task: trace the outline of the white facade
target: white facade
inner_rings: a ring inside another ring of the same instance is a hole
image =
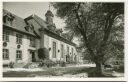
[[[68,54],[67,51],[67,45],[69,48],[69,55],[72,56],[73,56],[73,61],[76,54],[77,56],[76,48],[75,47],[64,42],[56,39],[48,36],[49,35],[44,35],[44,47],[48,49],[51,48],[51,50],[49,52],[49,59],[53,60],[54,61],[58,61],[56,60],[60,61],[58,60],[62,61],[66,61],[66,55]],[[53,53],[53,47],[52,49],[53,45],[53,42],[57,43],[56,44],[56,58],[54,58],[52,57]],[[63,45],[63,57],[61,57],[62,53],[61,55],[62,50],[61,49],[61,45]],[[72,54],[72,50],[73,48],[73,52]]]
[[[67,62],[67,56],[71,58],[68,58],[72,61],[77,61],[78,59],[76,48],[74,43],[71,42],[59,35],[58,35],[52,31],[49,31],[47,34],[45,30],[39,30],[42,29],[47,29],[47,25],[40,17],[36,16],[33,15],[25,19],[23,19],[12,14],[12,15],[7,11],[5,11],[3,17],[4,15],[3,31],[5,34],[2,35],[4,36],[3,43],[3,64],[9,64],[10,62],[19,63],[23,63],[24,65],[31,62],[35,62],[39,60],[40,59],[38,56],[38,50],[41,48],[46,48],[49,52],[48,56],[50,60],[55,61],[63,61]],[[18,34],[21,36],[22,36],[18,41],[23,43],[17,43],[17,37],[20,37],[16,35]],[[8,40],[10,41],[6,41],[6,33],[9,33],[8,34]],[[34,43],[35,46],[30,46],[31,42],[35,42]],[[10,19],[10,16],[14,19],[12,20],[7,20]],[[8,50],[8,54],[4,52],[7,50]],[[55,36],[50,35],[49,33],[53,34]],[[8,55],[7,59],[6,56],[6,55]]]
[[[11,30],[7,30],[10,32],[9,35],[9,42],[7,42],[6,41],[7,45],[5,48],[3,45],[3,49],[8,49],[9,51],[9,59],[5,59],[3,62],[4,64],[8,64],[10,62],[22,63],[26,63],[31,62],[32,58],[31,56],[33,56],[30,54],[30,50],[34,50],[36,54],[38,52],[36,51],[39,47],[39,43],[38,45],[39,41],[40,40],[36,39],[36,47],[31,47],[30,44],[30,39],[27,37],[29,36],[18,32],[16,32]],[[22,44],[17,44],[16,41],[16,34],[21,34],[22,36]],[[21,60],[17,60],[16,57],[16,50],[21,50],[22,52],[22,59]],[[19,48],[17,48],[18,45],[22,46]],[[3,43],[5,42],[4,40]]]
[[[35,38],[36,41],[35,42],[36,47],[31,47],[30,45],[30,41],[29,37],[28,39],[29,35],[27,35],[17,32],[11,30],[7,30],[10,32],[9,35],[9,42],[5,42],[8,44],[7,45],[5,48],[3,45],[3,49],[8,49],[9,51],[9,59],[3,61],[4,64],[7,64],[11,62],[20,63],[27,63],[32,62],[32,54],[30,52],[31,50],[35,52],[35,58],[38,59],[39,59],[38,56],[38,50],[40,47],[40,39],[37,39]],[[69,55],[72,56],[73,54],[73,59],[71,60],[74,60],[74,58],[77,54],[76,49],[74,46],[68,44],[56,39],[51,37],[47,35],[44,35],[44,47],[48,49],[51,48],[51,50],[49,50],[49,59],[53,60],[54,61],[65,61],[66,63],[66,55],[68,54],[67,51],[67,45],[69,48]],[[16,34],[21,34],[22,36],[22,44],[17,44],[16,41]],[[21,50],[22,52],[22,58],[21,60],[17,60],[16,57],[16,50]],[[56,56],[54,59],[52,55],[53,55],[53,42],[57,43],[56,44]],[[63,45],[63,56],[62,58],[62,54],[61,45]],[[22,46],[19,48],[17,48],[18,45]],[[73,48],[73,52],[72,54],[72,50]],[[5,41],[3,41],[4,44]]]

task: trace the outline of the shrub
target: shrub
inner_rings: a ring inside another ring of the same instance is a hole
[[[14,62],[10,62],[9,65],[10,68],[14,68]]]
[[[41,67],[45,66],[49,68],[50,67],[56,66],[57,64],[53,61],[49,59],[44,59],[46,60],[42,60],[39,65]]]
[[[77,62],[75,61],[69,61],[65,63],[69,64],[77,64]]]
[[[118,72],[124,72],[124,67],[125,66],[121,65],[117,67],[114,67],[114,70]]]
[[[66,62],[62,61],[56,61],[57,64],[59,64],[59,66],[64,67],[66,66]]]
[[[40,48],[39,50],[38,48],[38,56],[39,58],[45,60],[43,59],[48,59],[49,53],[48,49],[44,48]]]

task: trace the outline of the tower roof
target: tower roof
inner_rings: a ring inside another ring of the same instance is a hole
[[[54,17],[53,13],[49,10],[48,10],[45,15],[46,16],[50,16]]]

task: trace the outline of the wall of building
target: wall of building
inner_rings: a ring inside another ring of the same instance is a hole
[[[52,37],[51,37],[46,34],[45,33],[43,30],[43,29],[41,30],[43,31],[38,31],[41,33],[39,33],[41,37],[40,40],[40,48],[44,48],[44,47],[48,49],[49,51],[49,59],[53,60],[54,61],[61,60],[66,61],[67,50],[67,46],[69,46],[69,56],[70,55],[72,55],[72,54],[70,54],[72,52],[71,49],[73,48],[74,53],[73,54],[73,58],[76,57],[74,55],[77,55],[76,48],[73,46],[63,42],[58,39],[56,39]],[[40,28],[48,28],[44,25],[45,26],[43,26],[39,24],[39,22],[34,19],[31,19],[27,21],[28,23],[33,25],[35,28],[35,30],[39,30]],[[56,58],[54,58],[52,57],[53,53],[53,42],[56,42]],[[64,58],[61,58],[61,44],[63,44],[64,48]],[[59,53],[58,51],[59,49]]]
[[[48,51],[50,47],[51,50],[49,52],[49,59],[53,60],[54,61],[59,61],[57,60],[66,61],[67,49],[67,45],[69,48],[69,53],[70,57],[72,54],[73,56],[73,61],[76,54],[77,56],[76,48],[73,46],[63,42],[57,39],[51,37],[45,34],[44,37],[44,47],[48,49]],[[56,58],[54,58],[52,57],[53,53],[53,42],[56,42]],[[61,54],[61,44],[63,44],[64,50],[64,55],[63,53],[64,57],[62,59]],[[72,53],[72,47],[73,49],[73,55]]]
[[[8,49],[9,51],[9,59],[8,60],[4,60],[3,63],[3,64],[7,64],[12,61],[12,62],[19,63],[26,63],[31,62],[31,55],[29,51],[30,49],[33,50],[37,50],[39,47],[39,43],[38,45],[39,41],[40,40],[36,39],[36,47],[34,48],[35,47],[30,47],[29,44],[30,44],[30,40],[29,40],[27,35],[22,34],[22,44],[17,44],[16,41],[16,34],[20,32],[14,32],[16,31],[9,30],[10,34],[9,35],[9,42],[7,42],[7,46],[5,48],[3,45],[3,49]],[[21,50],[22,52],[22,60],[16,60],[16,50]],[[21,45],[21,47],[19,48],[17,48],[17,45]]]

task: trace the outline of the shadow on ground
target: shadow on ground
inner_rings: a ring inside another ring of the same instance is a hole
[[[81,76],[79,75],[85,73],[84,76],[85,77],[100,77],[97,75],[95,75],[94,70],[95,72],[95,68],[93,67],[88,68],[86,67],[71,67],[67,68],[63,67],[64,68],[48,68],[44,71],[37,71],[33,72],[19,71],[15,71],[3,72],[3,77],[38,77],[36,76],[43,77],[47,77],[58,76],[62,76],[62,77],[67,75],[72,76],[78,75]],[[104,75],[100,76],[101,77],[114,77],[116,76],[112,76],[111,72],[111,70],[109,75],[105,75],[105,72]]]

